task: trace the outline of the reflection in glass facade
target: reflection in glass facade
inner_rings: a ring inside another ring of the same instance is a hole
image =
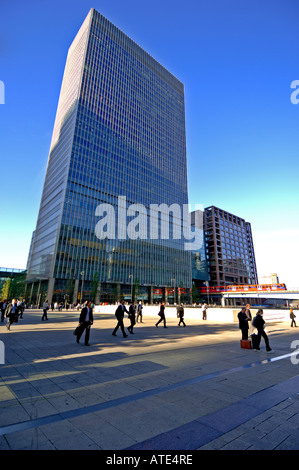
[[[197,287],[200,286],[205,285],[206,281],[209,281],[209,276],[208,272],[206,255],[205,244],[204,226],[203,225],[204,215],[203,211],[198,209],[198,210],[191,212],[190,216],[191,218],[191,227],[198,232],[197,238],[200,240],[199,247],[196,249],[191,251],[191,259],[192,277],[193,285]]]
[[[147,213],[148,238],[142,240],[120,237],[113,240],[98,238],[95,233],[97,221],[96,208],[103,203],[112,205],[118,217],[118,196],[125,196],[127,207],[141,203],[147,210],[151,204],[179,205],[188,204],[185,131],[184,85],[128,37],[92,8],[69,50],[53,133],[42,199],[29,262],[27,278],[36,292],[36,282],[44,286],[43,296],[55,299],[68,288],[75,302],[81,294],[88,295],[93,287],[95,278],[100,283],[101,300],[119,300],[121,294],[125,295],[136,284],[140,293],[150,302],[151,288],[164,286],[191,287],[191,264],[190,252],[184,250],[183,239],[150,239],[149,218]],[[176,229],[181,230],[181,219],[171,213],[170,236]],[[132,218],[128,217],[123,223],[127,225]],[[126,228],[118,225],[118,232]]]

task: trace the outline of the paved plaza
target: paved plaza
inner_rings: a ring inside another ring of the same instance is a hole
[[[291,342],[298,340],[299,328],[290,328],[289,322],[271,322],[267,326],[273,354],[267,354],[262,340],[260,351],[240,349],[240,331],[237,323],[224,323],[198,318],[186,319],[186,327],[179,327],[177,318],[167,318],[167,328],[155,327],[158,316],[145,316],[142,323],[136,324],[133,335],[123,338],[119,329],[117,337],[111,336],[116,320],[113,314],[105,313],[103,306],[103,313],[96,313],[89,346],[84,346],[84,335],[77,344],[73,332],[78,323],[79,312],[48,312],[48,321],[41,321],[42,310],[26,310],[22,319],[8,331],[4,323],[0,323],[0,339],[4,343],[5,359],[0,368],[0,450],[124,450],[133,452],[139,450],[242,450],[275,449],[280,450],[299,449],[299,357]],[[129,321],[125,318],[125,327],[129,326]]]

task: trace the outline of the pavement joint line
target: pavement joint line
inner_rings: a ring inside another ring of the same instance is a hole
[[[218,377],[234,373],[253,367],[274,362],[288,358],[299,353],[295,350],[294,352],[283,355],[262,360],[225,370],[212,372],[208,374],[161,387],[156,388],[105,402],[59,413],[18,423],[7,425],[0,427],[0,436],[9,434],[34,428],[52,423],[69,419],[94,412],[108,409],[117,406],[163,393],[187,386],[192,385]]]

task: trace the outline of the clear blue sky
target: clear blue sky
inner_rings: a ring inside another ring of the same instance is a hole
[[[0,0],[0,79],[5,83],[5,104],[0,106],[1,214],[0,266],[25,268],[32,232],[35,228],[67,50],[90,8],[94,7],[154,57],[185,84],[189,203],[217,206],[244,218],[252,224],[258,272],[260,276],[277,272],[282,282],[286,282],[288,287],[299,287],[299,220],[298,216],[299,190],[299,138],[299,106],[291,103],[291,82],[299,79],[299,4],[297,0],[170,0],[152,0],[148,3],[137,0],[50,0]]]

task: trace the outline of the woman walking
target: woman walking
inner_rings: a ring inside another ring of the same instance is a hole
[[[295,320],[296,316],[294,313],[293,308],[291,308],[290,311],[290,317],[292,321],[291,322],[291,327],[295,326],[296,328],[296,324]]]
[[[263,337],[265,341],[266,349],[266,351],[270,353],[272,350],[269,344],[269,339],[264,329],[265,322],[263,318],[263,310],[259,309],[256,316],[254,318],[252,324],[257,330],[258,331],[257,336],[258,336],[257,341],[256,347],[253,349],[258,350],[260,350],[260,345],[261,337]]]
[[[47,310],[48,311],[50,306],[49,305],[49,304],[47,299],[44,303],[42,309],[43,307],[43,315],[41,319],[42,320],[48,320],[47,314]]]

